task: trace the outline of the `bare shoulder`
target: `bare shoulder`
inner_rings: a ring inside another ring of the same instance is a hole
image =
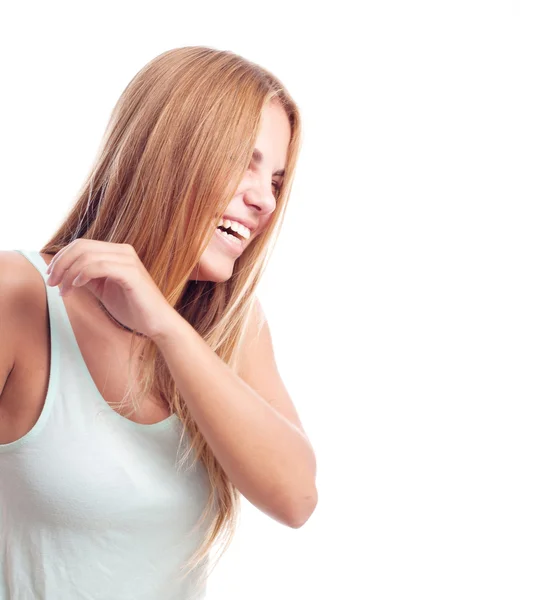
[[[0,395],[19,355],[23,337],[30,321],[29,314],[40,316],[41,309],[40,303],[42,296],[40,291],[44,284],[41,276],[25,257],[14,251],[0,251]],[[42,302],[46,307],[46,297]]]
[[[304,434],[306,434],[293,401],[280,374],[276,360],[269,324],[258,298],[255,303],[249,320],[245,340],[242,346],[239,374],[242,379],[276,410]]]
[[[37,292],[44,288],[44,282],[40,274],[34,266],[23,256],[19,253],[14,251],[0,251],[0,300],[3,308],[14,309],[18,312],[22,308],[26,308],[30,301],[35,304],[37,299]]]

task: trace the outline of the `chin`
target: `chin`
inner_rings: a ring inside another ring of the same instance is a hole
[[[233,274],[235,262],[238,260],[239,256],[235,256],[225,251],[218,240],[212,240],[209,244],[196,267],[193,271],[190,277],[190,281],[203,281],[224,282],[228,280]],[[251,238],[248,244],[249,245],[253,242]]]
[[[227,281],[232,276],[235,261],[233,257],[219,256],[217,252],[205,252],[200,261],[190,276],[191,281],[211,281],[219,283]]]

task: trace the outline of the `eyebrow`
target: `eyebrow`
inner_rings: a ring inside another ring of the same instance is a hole
[[[255,148],[253,152],[253,159],[256,164],[259,165],[263,162],[263,157],[264,159],[262,152],[256,148]],[[282,169],[278,170],[273,173],[274,176],[284,176],[286,170]]]

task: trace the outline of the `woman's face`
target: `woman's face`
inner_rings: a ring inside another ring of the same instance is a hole
[[[276,103],[272,102],[263,109],[262,119],[251,163],[224,215],[232,221],[236,220],[248,227],[251,231],[249,239],[239,235],[241,240],[230,234],[224,234],[217,229],[191,276],[191,280],[225,282],[232,274],[235,261],[243,251],[265,228],[276,206],[276,200],[283,178],[280,173],[284,171],[291,132],[289,121],[284,109]],[[246,231],[241,227],[239,234]]]

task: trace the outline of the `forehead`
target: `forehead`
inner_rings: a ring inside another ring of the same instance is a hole
[[[273,170],[284,168],[291,134],[291,129],[287,114],[281,106],[275,102],[270,102],[263,110],[261,121],[256,143],[256,147],[263,155],[263,161],[267,163]]]

